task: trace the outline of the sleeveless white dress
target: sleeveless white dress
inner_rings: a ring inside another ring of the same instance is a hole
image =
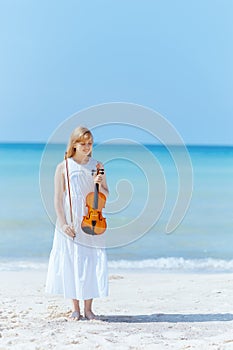
[[[81,228],[82,216],[87,214],[86,201],[86,197],[88,193],[93,191],[94,187],[93,177],[91,171],[96,169],[97,161],[90,156],[88,163],[82,165],[75,162],[72,158],[68,158],[68,166],[70,182],[70,187],[74,221],[76,236],[74,240],[61,231],[56,224],[53,244],[49,259],[48,270],[45,291],[50,294],[61,294],[66,298],[84,300],[100,297],[104,297],[108,295],[108,285],[107,258],[104,246],[105,234],[94,236],[84,233]],[[68,192],[64,191],[64,205],[67,223],[70,223],[70,209]],[[66,174],[64,160],[64,174]],[[66,178],[66,189],[68,188]]]

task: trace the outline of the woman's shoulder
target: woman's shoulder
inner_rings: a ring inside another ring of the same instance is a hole
[[[56,173],[58,173],[62,174],[64,171],[65,165],[65,161],[60,162],[58,165],[57,163],[56,169]]]
[[[88,162],[90,166],[95,166],[95,168],[98,163],[100,167],[104,167],[102,162],[98,160],[93,158],[94,157],[90,157],[89,162]]]
[[[91,156],[90,157],[88,163],[89,164],[97,164],[98,162],[96,159]]]
[[[96,159],[92,157],[90,157],[90,163],[91,161],[97,163],[95,164],[99,164],[103,165],[103,163],[99,160]]]

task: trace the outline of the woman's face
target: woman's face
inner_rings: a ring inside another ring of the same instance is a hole
[[[74,144],[74,148],[76,148],[76,152],[77,152],[81,155],[86,156],[90,154],[92,150],[93,144],[93,142],[91,138],[89,139],[77,142]]]

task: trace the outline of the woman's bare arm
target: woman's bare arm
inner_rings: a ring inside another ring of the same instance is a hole
[[[60,228],[62,228],[64,224],[67,224],[66,221],[63,204],[63,199],[65,184],[63,170],[63,164],[61,163],[57,166],[54,179],[54,205],[58,221]]]
[[[64,166],[64,165],[65,164],[61,163],[57,166],[54,181],[54,204],[59,226],[61,230],[71,237],[74,238],[76,234],[74,228],[70,225],[67,224],[64,210],[63,199],[65,188]]]

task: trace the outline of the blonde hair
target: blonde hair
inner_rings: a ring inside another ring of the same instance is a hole
[[[93,143],[93,136],[90,130],[85,127],[80,126],[76,128],[75,128],[71,134],[67,147],[66,156],[68,158],[73,157],[76,151],[76,150],[74,146],[76,142],[83,142],[89,140],[91,140]],[[92,152],[91,152],[87,155],[90,157]]]

